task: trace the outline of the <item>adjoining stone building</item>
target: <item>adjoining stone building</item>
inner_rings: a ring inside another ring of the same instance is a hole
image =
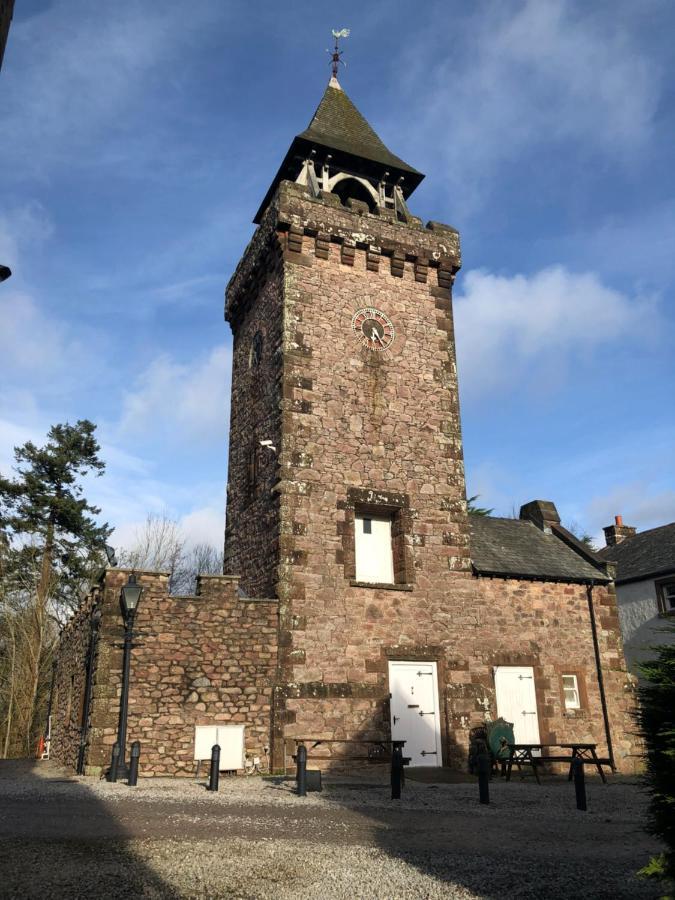
[[[246,750],[277,771],[289,768],[297,739],[403,739],[414,765],[465,765],[470,727],[499,714],[514,722],[517,740],[551,742],[592,741],[624,771],[633,769],[632,686],[625,669],[611,569],[562,527],[553,503],[537,500],[522,507],[520,521],[467,515],[452,309],[452,286],[461,264],[459,233],[449,225],[423,222],[409,211],[408,199],[424,176],[388,150],[333,77],[308,128],[295,138],[256,216],[257,229],[226,290],[226,316],[234,337],[225,563],[227,575],[201,579],[197,597],[169,598],[166,574],[138,573],[146,592],[138,611],[139,647],[133,651],[128,739],[144,741],[144,773],[192,771],[196,726],[244,723]],[[53,753],[72,762],[80,738],[89,771],[105,765],[115,738],[121,661],[118,595],[128,573],[108,569],[97,594],[88,600],[65,632],[60,656]],[[352,744],[326,744],[325,766],[355,754]],[[93,606],[103,610],[96,642],[87,638]],[[76,703],[88,693],[85,660],[92,647],[91,702]]]
[[[655,648],[675,642],[675,630],[671,624],[675,619],[675,522],[638,533],[635,527],[624,525],[621,516],[616,516],[614,524],[604,528],[606,546],[599,551],[599,557],[614,566],[618,611],[627,664],[631,672],[639,677],[641,663],[655,656]]]

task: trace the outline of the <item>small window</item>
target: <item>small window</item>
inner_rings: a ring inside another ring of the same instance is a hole
[[[371,583],[394,584],[394,567],[392,543],[392,516],[366,516],[357,514],[355,518],[355,546],[356,580],[362,582]]]
[[[659,611],[663,614],[675,614],[675,581],[669,581],[657,584],[659,607]]]
[[[259,367],[262,360],[263,352],[263,334],[259,331],[254,334],[249,353],[249,369],[256,369]]]
[[[252,493],[255,489],[259,474],[260,460],[259,448],[256,442],[251,448],[249,452],[247,467],[247,485],[249,493]]]
[[[581,708],[578,680],[576,674],[562,674],[562,680],[565,708],[568,710]]]
[[[71,675],[68,687],[68,691],[66,709],[66,717],[65,715],[66,722],[70,723],[72,719],[73,707],[73,699],[75,676]]]

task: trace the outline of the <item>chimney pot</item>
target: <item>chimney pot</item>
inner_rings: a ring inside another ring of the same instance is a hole
[[[622,515],[616,515],[615,518],[615,525],[622,528],[623,524]]]

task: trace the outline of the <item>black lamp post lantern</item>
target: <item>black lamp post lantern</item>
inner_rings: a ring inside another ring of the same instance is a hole
[[[130,657],[132,646],[134,619],[143,588],[137,582],[134,573],[129,575],[127,584],[122,587],[120,601],[125,628],[123,652],[123,673],[116,747],[120,748],[117,764],[112,764],[107,776],[109,781],[116,781],[118,777],[127,779],[129,771],[126,761],[126,737],[128,706],[128,700],[130,665]]]

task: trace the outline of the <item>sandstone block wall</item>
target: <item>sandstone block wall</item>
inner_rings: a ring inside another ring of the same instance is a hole
[[[332,734],[336,737],[387,737],[389,730],[387,663],[390,658],[436,660],[443,704],[444,762],[465,764],[469,728],[495,713],[493,666],[524,663],[536,668],[541,739],[605,741],[585,587],[541,582],[485,580],[471,574],[451,296],[452,281],[460,263],[458,234],[446,225],[397,222],[391,215],[369,213],[362,203],[346,208],[334,197],[313,198],[297,185],[283,182],[228,288],[228,316],[273,315],[281,324],[280,452],[276,486],[280,535],[277,575],[280,633],[273,741],[275,767],[288,766],[296,738]],[[397,584],[383,588],[356,583],[354,565],[354,520],[356,513],[381,509],[395,517]],[[630,751],[628,704],[632,700],[622,665],[614,598],[597,587],[593,596],[603,620],[600,637],[616,754],[627,767]],[[363,347],[351,326],[357,308],[380,308],[393,321],[397,335],[390,351],[377,354]],[[586,708],[574,716],[564,712],[560,674],[572,661],[585,692]],[[282,271],[282,289],[273,304],[256,291],[252,270],[265,263],[265,252]]]
[[[280,248],[268,228],[257,231],[247,264],[238,271],[242,296],[228,313],[233,332],[233,361],[224,565],[225,571],[239,576],[241,586],[249,596],[275,597],[279,551],[278,494],[273,491],[277,478],[278,456],[280,448],[281,395],[284,388],[281,381],[281,315],[282,275],[280,265]],[[261,446],[261,440],[269,441],[275,449]],[[251,295],[256,297],[255,305],[248,302]]]
[[[142,743],[141,775],[193,774],[194,726],[245,723],[246,750],[265,762],[269,742],[273,678],[276,665],[277,605],[274,600],[242,600],[237,595],[237,579],[224,576],[201,576],[198,597],[174,597],[168,595],[168,573],[137,573],[144,590],[136,617],[131,661],[127,747],[136,739]],[[129,570],[107,570],[99,601],[102,612],[86,759],[87,771],[94,773],[108,767],[112,747],[116,740],[121,687],[123,626],[119,603],[121,588],[128,578]],[[80,641],[66,641],[60,649],[64,672],[82,669]],[[73,750],[60,741],[54,755],[70,764]]]
[[[99,589],[95,589],[83,602],[62,633],[56,658],[54,689],[52,697],[52,725],[50,755],[66,765],[76,768],[82,734],[87,725],[84,720],[87,664],[90,650],[91,614],[100,597]]]

